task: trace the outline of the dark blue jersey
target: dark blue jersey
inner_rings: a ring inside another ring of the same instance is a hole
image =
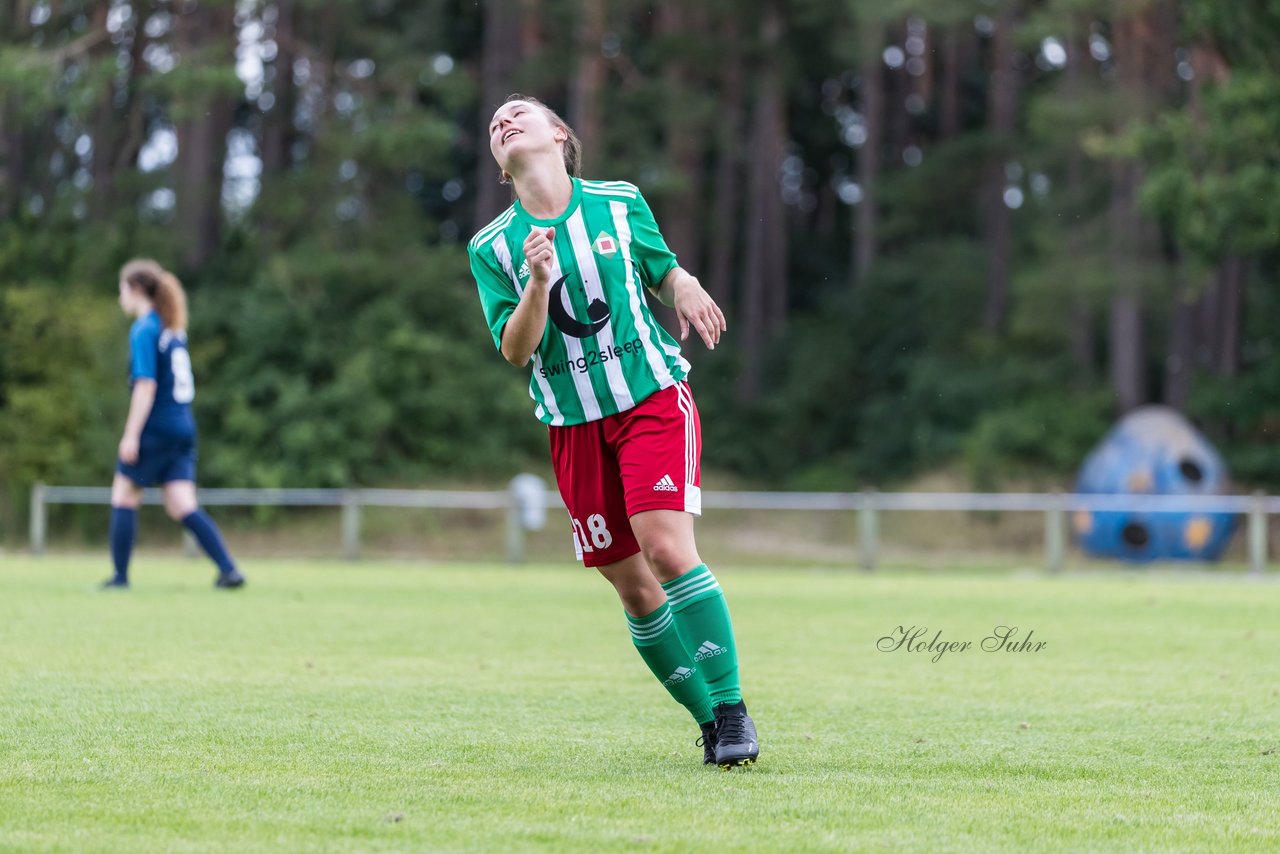
[[[196,391],[184,332],[164,329],[159,316],[154,311],[135,321],[130,332],[130,387],[139,379],[153,379],[156,383],[155,401],[143,430],[144,437],[193,437],[196,431],[190,405]]]

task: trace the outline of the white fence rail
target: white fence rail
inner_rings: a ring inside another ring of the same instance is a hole
[[[1253,573],[1263,573],[1268,565],[1267,517],[1280,512],[1280,498],[1263,495],[1182,496],[1010,493],[748,492],[703,492],[703,506],[712,509],[786,511],[848,511],[856,515],[860,567],[873,570],[877,560],[880,514],[887,511],[1032,512],[1044,514],[1045,564],[1050,571],[1059,571],[1065,563],[1068,512],[1227,513],[1245,516],[1249,566]],[[359,558],[362,507],[505,510],[507,518],[507,558],[513,562],[523,561],[525,531],[543,527],[547,508],[564,508],[561,498],[534,475],[518,475],[507,490],[483,491],[380,489],[199,489],[199,501],[206,506],[325,506],[342,508],[342,552],[348,560]],[[47,509],[50,504],[110,504],[109,487],[50,486],[37,483],[31,492],[30,545],[33,554],[43,554],[47,538]]]

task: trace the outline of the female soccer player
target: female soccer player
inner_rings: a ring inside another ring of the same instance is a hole
[[[186,340],[187,310],[185,294],[177,278],[153,261],[139,258],[124,265],[119,276],[119,304],[126,314],[136,318],[130,332],[130,378],[132,390],[129,412],[118,450],[119,458],[112,486],[110,538],[115,574],[102,585],[107,588],[128,588],[128,564],[136,535],[137,511],[144,487],[162,484],[166,513],[189,529],[218,568],[217,588],[237,588],[246,583],[228,554],[216,524],[197,504],[195,485],[196,433],[190,405],[196,392]]]
[[[692,518],[701,513],[699,416],[685,378],[690,370],[677,344],[654,319],[643,293],[646,289],[677,312],[683,341],[692,327],[711,349],[727,327],[722,312],[694,277],[678,266],[638,188],[628,182],[580,180],[581,145],[569,125],[537,99],[512,94],[495,113],[489,126],[489,143],[503,182],[514,185],[515,203],[472,238],[467,251],[494,343],[512,365],[533,363],[530,390],[539,420],[549,425],[551,451],[559,489],[569,511],[577,556],[613,584],[623,605],[633,642],[651,671],[701,726],[705,762],[726,768],[754,763],[758,753],[755,727],[742,700],[734,635],[726,602],[716,578],[697,555]]]

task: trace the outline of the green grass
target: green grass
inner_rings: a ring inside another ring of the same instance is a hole
[[[1280,587],[1275,581],[1168,572],[1041,576],[877,574],[719,569],[738,627],[747,696],[761,733],[762,759],[754,768],[726,773],[701,766],[694,724],[654,682],[632,649],[613,592],[591,572],[571,567],[247,562],[248,590],[216,593],[205,563],[141,558],[130,593],[92,593],[106,558],[0,559],[0,850],[222,851],[379,850],[713,851],[1276,850],[1280,842],[1274,811],[1280,784],[1280,686],[1275,665]],[[1049,645],[1039,653],[949,653],[935,664],[927,654],[876,651],[876,640],[901,624],[926,626],[950,639],[979,641],[999,624],[1016,625]]]

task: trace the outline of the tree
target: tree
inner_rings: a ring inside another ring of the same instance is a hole
[[[226,154],[226,139],[232,125],[232,102],[239,85],[233,67],[235,48],[234,4],[228,0],[204,0],[200,4],[187,0],[177,7],[174,28],[179,67],[169,79],[178,145],[176,168],[176,221],[187,242],[181,257],[186,268],[196,268],[208,262],[218,247],[222,233],[222,177]]]
[[[703,146],[706,125],[700,97],[701,83],[693,67],[693,55],[685,35],[694,24],[694,13],[681,0],[667,0],[658,11],[657,34],[669,47],[662,64],[665,110],[663,131],[667,162],[672,173],[663,207],[662,228],[669,247],[677,254],[685,268],[696,271],[701,269],[702,246],[699,237],[699,224],[702,218]]]
[[[1003,7],[993,33],[987,100],[987,128],[990,151],[985,164],[982,185],[981,214],[987,265],[987,283],[982,322],[988,332],[996,332],[1003,326],[1009,295],[1009,270],[1012,235],[1010,209],[1005,200],[1006,166],[1015,128],[1018,85],[1018,74],[1013,62],[1013,34],[1019,12],[1019,4],[1014,0],[1009,0]]]
[[[884,92],[885,82],[881,50],[883,46],[882,26],[872,12],[860,25],[864,33],[862,40],[863,55],[858,83],[859,105],[865,131],[865,137],[858,154],[857,167],[858,184],[861,191],[861,199],[856,208],[853,239],[854,254],[852,268],[856,277],[861,278],[868,273],[877,256],[878,202],[878,180],[882,155],[885,102]]]
[[[1138,260],[1148,258],[1149,232],[1137,209],[1137,189],[1141,179],[1141,164],[1132,157],[1118,156],[1113,159],[1111,174],[1112,189],[1109,216],[1111,230],[1112,268],[1116,278],[1110,309],[1109,342],[1110,379],[1120,411],[1126,412],[1147,402],[1146,347],[1142,292],[1144,268]],[[1140,117],[1146,94],[1145,39],[1151,36],[1151,11],[1147,10],[1123,16],[1121,12],[1112,23],[1112,49],[1115,57],[1118,97],[1116,103],[1116,132],[1123,133],[1130,123]]]
[[[605,5],[599,0],[581,0],[576,17],[576,53],[577,67],[570,84],[569,110],[568,119],[583,144],[584,169],[598,150],[600,136],[600,98],[605,69],[601,49],[605,28]]]
[[[300,13],[297,0],[276,0],[274,7],[275,14],[274,33],[277,52],[271,67],[271,98],[270,109],[264,111],[262,122],[262,164],[264,181],[270,182],[287,171],[294,161],[293,150],[299,136],[294,120],[298,104],[298,90],[295,80],[295,62],[303,54],[298,25]]]
[[[526,10],[524,6],[504,0],[485,0],[480,80],[479,128],[476,138],[482,142],[488,140],[488,124],[493,112],[506,96],[513,91],[517,71],[524,56],[522,36],[528,32],[522,25],[522,15]],[[477,194],[472,229],[480,229],[510,203],[507,189],[494,180],[484,178],[487,162],[482,159],[477,182]]]
[[[736,227],[739,216],[743,147],[739,144],[744,128],[744,100],[746,96],[746,71],[736,16],[730,15],[724,21],[725,53],[720,64],[718,79],[720,110],[715,133],[715,162],[709,232],[708,291],[731,319],[734,313],[734,294],[731,284],[735,275],[734,263],[739,231]]]
[[[740,334],[738,346],[743,367],[737,386],[740,399],[751,400],[759,393],[765,350],[771,336],[785,321],[785,314],[778,311],[779,302],[785,306],[786,272],[786,237],[779,186],[779,173],[784,152],[785,132],[781,70],[778,58],[778,45],[783,33],[783,23],[777,0],[768,0],[760,25],[760,53],[749,137],[747,220],[744,250],[743,288],[740,294]]]

